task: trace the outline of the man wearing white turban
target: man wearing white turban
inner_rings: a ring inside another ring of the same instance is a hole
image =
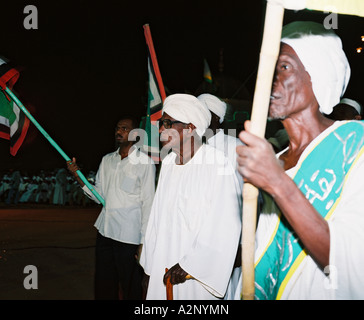
[[[207,93],[205,93],[198,96],[198,100],[204,104],[208,109],[211,113],[211,122],[209,127],[205,134],[207,140],[207,144],[211,145],[220,150],[222,150],[232,163],[235,168],[236,166],[236,147],[242,144],[240,140],[233,136],[225,134],[223,129],[221,128],[221,124],[224,120],[225,115],[227,107],[225,102],[221,100],[217,97]],[[238,174],[240,181],[241,177],[240,174]]]
[[[185,94],[176,94],[167,97],[164,102],[160,122],[160,132],[163,148],[172,150],[163,160],[156,192],[149,220],[140,262],[149,278],[147,293],[147,299],[166,299],[166,289],[165,284],[168,277],[173,285],[173,299],[216,299],[224,297],[232,270],[240,238],[241,222],[239,210],[239,191],[235,183],[234,168],[222,152],[208,145],[202,143],[202,136],[210,123],[211,115],[208,109],[194,96]],[[194,279],[185,280],[188,273]],[[166,273],[165,268],[169,269]]]
[[[236,183],[239,190],[239,197],[241,200],[241,193],[243,186],[243,179],[237,169],[237,160],[236,147],[242,144],[241,140],[235,137],[236,133],[234,129],[234,136],[225,134],[223,128],[221,128],[221,124],[223,123],[227,108],[226,103],[210,93],[205,93],[198,96],[198,100],[204,104],[211,112],[211,123],[205,134],[207,140],[207,144],[212,146],[219,150],[223,151],[226,156],[232,164],[235,169]],[[239,247],[238,253],[234,270],[230,281],[225,299],[231,299],[234,295],[241,272],[241,247]],[[238,212],[241,213],[241,205]]]
[[[247,181],[264,191],[264,205],[260,214],[256,233],[255,272],[255,295],[257,299],[364,299],[364,280],[361,269],[364,264],[364,213],[361,205],[364,194],[364,124],[360,121],[334,121],[325,117],[321,112],[329,114],[344,92],[349,79],[349,67],[339,39],[332,31],[328,31],[321,25],[309,22],[296,22],[284,27],[281,47],[273,83],[269,112],[271,118],[281,120],[289,136],[289,146],[276,156],[269,142],[250,133],[250,123],[246,121],[245,130],[238,135],[245,145],[237,148],[239,171]]]
[[[335,120],[361,120],[362,107],[361,106],[357,101],[347,98],[342,98],[344,99],[341,99],[339,104],[334,107],[332,113],[328,115],[329,118]]]
[[[283,29],[281,42],[289,45],[296,53],[310,77],[312,85],[312,89],[318,103],[320,111],[325,114],[330,114],[334,106],[338,104],[345,91],[349,81],[351,72],[349,64],[345,54],[342,48],[341,40],[331,29],[327,30],[320,24],[313,22],[304,22],[298,21],[288,25]]]

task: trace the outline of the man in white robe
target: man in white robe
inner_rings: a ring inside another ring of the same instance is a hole
[[[364,299],[364,278],[361,271],[364,261],[363,243],[364,239],[364,214],[361,203],[364,196],[364,123],[360,121],[334,121],[325,117],[322,113],[330,114],[344,93],[350,77],[350,68],[339,38],[330,30],[325,30],[321,24],[306,22],[294,22],[284,27],[280,54],[277,62],[268,116],[282,121],[290,139],[289,146],[275,157],[270,143],[251,134],[249,122],[245,124],[246,131],[241,132],[239,136],[245,145],[237,148],[239,169],[246,181],[265,191],[274,201],[260,214],[256,235],[255,297],[261,299]],[[239,289],[235,298],[239,298]]]
[[[163,160],[158,185],[149,220],[140,262],[146,274],[150,276],[147,294],[147,299],[166,299],[166,288],[165,283],[168,276],[173,286],[173,299],[216,299],[224,297],[232,270],[239,242],[241,226],[239,210],[239,195],[234,179],[234,168],[222,152],[202,143],[201,137],[209,124],[212,114],[194,96],[183,94],[175,94],[166,98],[163,106],[160,130],[163,147],[173,150]],[[188,273],[193,279],[186,280]],[[165,268],[170,269],[166,274]]]
[[[226,103],[210,93],[205,93],[196,97],[211,111],[211,121],[210,125],[206,131],[205,135],[207,139],[207,144],[212,146],[219,150],[223,151],[225,155],[229,160],[235,170],[236,180],[236,184],[239,191],[239,199],[241,199],[241,194],[243,186],[243,179],[237,169],[237,158],[236,147],[242,144],[241,140],[235,137],[236,131],[234,130],[234,136],[224,133],[224,130],[221,126],[224,120],[227,108]],[[238,284],[241,271],[241,246],[239,246],[233,272],[229,284],[227,292],[224,299],[229,300],[233,299]],[[242,202],[240,202],[239,212],[241,212]]]
[[[335,120],[361,120],[362,118],[361,113],[362,115],[362,107],[360,103],[354,100],[348,98],[345,98],[341,99],[339,104],[334,107],[332,113],[326,117]]]
[[[243,180],[241,176],[237,170],[237,161],[236,147],[242,144],[241,140],[235,137],[236,131],[235,129],[234,136],[224,133],[224,130],[221,126],[224,120],[227,108],[226,103],[215,96],[207,93],[203,93],[197,97],[211,112],[211,123],[206,131],[205,135],[207,139],[207,144],[212,146],[219,150],[223,151],[225,155],[236,169],[237,182],[241,190],[243,185]]]

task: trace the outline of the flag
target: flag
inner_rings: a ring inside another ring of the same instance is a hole
[[[212,77],[210,69],[208,64],[205,58],[204,61],[204,68],[203,77],[205,81],[211,84],[212,82]]]
[[[306,0],[305,5],[307,9],[321,11],[331,11],[335,13],[353,15],[364,17],[364,0],[344,0],[346,1],[340,0]]]
[[[155,77],[149,56],[148,57],[148,99],[147,114],[145,128],[146,135],[144,138],[144,150],[148,152],[151,156],[154,161],[159,162],[159,130],[157,125],[157,121],[151,121],[151,115],[161,112],[162,104],[162,99],[156,83]]]
[[[14,156],[16,155],[26,136],[29,127],[30,121],[18,107],[13,100],[9,98],[5,91],[6,86],[11,89],[19,77],[19,72],[11,67],[5,61],[0,58],[0,86],[2,90],[0,92],[0,138],[2,138],[10,141],[10,154]]]
[[[160,161],[159,152],[159,137],[158,120],[162,115],[162,108],[163,102],[166,97],[166,95],[162,79],[158,64],[150,29],[149,25],[145,24],[143,27],[148,51],[148,102],[146,122],[145,130],[147,135],[144,139],[144,144],[143,148],[148,151],[154,161],[158,162]]]
[[[13,69],[7,70],[2,69],[4,62],[2,59],[0,65],[0,70],[3,70],[4,72],[0,78],[0,89],[3,90],[0,95],[3,99],[0,102],[0,123],[3,122],[5,129],[2,137],[10,140],[11,144],[10,151],[12,155],[16,154],[26,135],[30,121],[35,125],[35,126],[51,144],[63,157],[67,162],[71,160],[58,145],[48,134],[29,112],[17,97],[11,89],[19,75],[17,71]],[[77,175],[94,195],[102,205],[105,205],[105,201],[98,193],[85,177],[80,170],[77,170]],[[8,133],[5,132],[6,127],[9,128]]]
[[[283,8],[296,11],[305,9],[312,10],[328,12],[339,14],[354,15],[364,17],[364,0],[275,0],[270,2],[274,4],[282,6]]]
[[[153,69],[151,65],[150,59],[148,56],[148,112],[150,115],[154,114],[158,112],[162,109],[162,100],[161,95],[157,86],[155,75]]]
[[[153,75],[154,77],[154,82],[159,93],[161,98],[162,104],[166,96],[166,95],[158,63],[151,34],[150,28],[148,24],[146,24],[142,27],[144,28],[144,33],[147,45],[148,53],[148,57],[149,69]],[[159,109],[151,110],[151,121],[153,121],[158,120],[161,116],[161,108]]]

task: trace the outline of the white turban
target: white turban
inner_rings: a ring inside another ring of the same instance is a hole
[[[174,94],[167,97],[164,101],[163,105],[162,114],[166,113],[175,119],[184,123],[192,123],[196,128],[197,134],[201,137],[204,133],[210,124],[211,120],[211,114],[207,107],[198,100],[195,96],[187,94]]]
[[[205,104],[208,109],[215,114],[220,118],[220,123],[222,123],[223,122],[227,107],[225,102],[224,102],[217,97],[213,95],[206,93],[202,94],[197,97],[203,104]]]
[[[306,21],[298,21],[286,25],[283,29],[281,42],[285,43],[292,47],[298,56],[311,78],[313,91],[318,102],[321,113],[330,114],[334,106],[338,104],[345,91],[349,81],[350,75],[350,67],[346,56],[342,48],[342,44],[340,38],[331,30],[325,29],[323,25],[318,23]]]

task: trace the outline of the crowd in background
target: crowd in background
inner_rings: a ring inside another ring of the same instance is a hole
[[[18,170],[10,170],[4,173],[0,177],[0,202],[8,205],[27,204],[44,204],[65,206],[66,205],[86,206],[95,204],[84,193],[77,182],[70,175],[66,169],[63,168],[50,171],[41,171],[37,174],[29,175]],[[91,171],[85,175],[90,182],[94,184],[95,178],[95,172]]]

